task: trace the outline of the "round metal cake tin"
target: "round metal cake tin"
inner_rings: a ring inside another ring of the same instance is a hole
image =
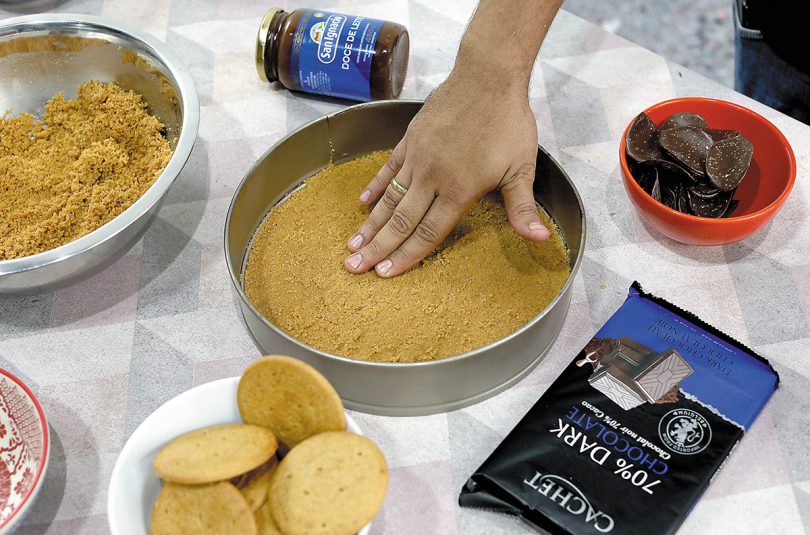
[[[0,293],[32,293],[66,285],[97,272],[121,256],[137,242],[155,216],[170,187],[186,163],[196,139],[199,121],[199,102],[193,80],[181,60],[169,47],[147,33],[127,25],[92,16],[63,14],[49,14],[18,17],[0,21],[0,115],[10,111],[12,117],[22,112],[40,115],[46,101],[62,90],[66,98],[75,98],[78,86],[92,80],[115,83],[142,95],[149,111],[165,125],[165,134],[174,151],[168,165],[148,190],[125,211],[103,226],[72,242],[35,255],[0,261]]]
[[[570,251],[571,274],[559,293],[543,311],[513,333],[476,350],[437,360],[413,363],[388,363],[360,361],[320,351],[289,336],[267,319],[251,304],[244,291],[242,274],[252,237],[268,211],[306,178],[325,167],[331,158],[340,163],[370,152],[394,147],[421,106],[419,101],[378,101],[354,106],[313,121],[287,136],[265,153],[249,171],[234,194],[226,219],[225,232],[226,261],[247,328],[259,350],[265,354],[284,354],[302,359],[321,371],[332,383],[349,409],[381,415],[424,415],[453,410],[479,402],[508,388],[529,373],[544,357],[558,336],[569,308],[573,281],[582,261],[586,232],[585,214],[581,199],[573,183],[556,161],[542,148],[538,149],[537,172],[534,189],[536,199],[555,220]]]

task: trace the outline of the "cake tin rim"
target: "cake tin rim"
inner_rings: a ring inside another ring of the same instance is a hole
[[[356,104],[312,120],[286,134],[263,153],[246,172],[233,194],[226,215],[224,234],[225,255],[228,272],[232,283],[243,304],[268,327],[288,341],[321,357],[352,365],[357,365],[370,368],[416,368],[471,359],[519,335],[533,326],[544,318],[566,294],[577,275],[584,253],[587,235],[587,220],[583,202],[578,190],[568,174],[551,154],[539,144],[538,149],[542,151],[555,163],[571,186],[580,211],[581,230],[579,251],[571,266],[571,270],[567,279],[555,296],[541,311],[515,330],[487,344],[463,353],[418,362],[391,362],[362,360],[334,354],[315,348],[291,336],[266,318],[252,303],[245,293],[239,274],[235,274],[231,264],[232,254],[229,243],[230,226],[233,217],[235,204],[245,185],[259,165],[289,138],[323,121],[328,122],[330,118],[359,109],[371,107],[384,107],[400,105],[423,105],[424,101],[416,99],[389,99]],[[244,266],[244,256],[238,264]],[[246,325],[249,332],[251,328]]]
[[[23,36],[27,33],[38,33],[43,32],[68,35],[87,33],[91,39],[93,34],[109,36],[130,43],[130,49],[142,48],[161,64],[176,86],[182,118],[176,144],[169,162],[152,184],[134,203],[113,219],[82,237],[57,247],[35,254],[13,259],[0,260],[0,278],[9,275],[32,271],[85,253],[104,243],[114,239],[151,210],[163,199],[179,176],[190,156],[197,139],[200,119],[200,106],[195,84],[187,67],[177,54],[169,46],[150,34],[136,27],[101,17],[68,13],[28,15],[0,20],[0,40],[10,36]]]

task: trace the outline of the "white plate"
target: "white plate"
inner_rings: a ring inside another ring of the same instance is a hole
[[[144,535],[148,533],[152,508],[160,489],[160,481],[152,469],[152,462],[160,448],[175,437],[190,431],[212,425],[242,422],[238,409],[236,396],[239,376],[210,382],[193,388],[166,402],[145,419],[125,444],[114,466],[108,492],[108,519],[112,535]],[[362,433],[352,418],[347,414],[348,430],[358,434]],[[368,535],[370,524],[361,530],[359,535]]]

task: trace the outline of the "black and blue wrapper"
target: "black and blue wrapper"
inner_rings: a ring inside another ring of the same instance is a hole
[[[553,533],[588,534],[674,533],[778,386],[778,375],[769,362],[742,344],[680,308],[644,292],[634,282],[627,299],[467,482],[458,498],[461,506],[484,508],[517,515],[533,525]]]

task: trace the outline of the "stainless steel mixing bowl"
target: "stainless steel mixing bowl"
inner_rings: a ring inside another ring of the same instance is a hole
[[[534,189],[536,199],[556,221],[570,250],[571,276],[548,307],[517,331],[484,347],[456,356],[427,362],[409,363],[365,362],[327,353],[306,345],[286,334],[255,309],[244,292],[242,274],[252,236],[270,208],[309,176],[326,166],[332,153],[337,164],[372,151],[392,148],[402,137],[411,119],[421,107],[421,101],[381,101],[354,106],[312,122],[286,137],[264,154],[246,176],[235,193],[226,218],[225,237],[226,260],[247,327],[260,351],[294,356],[308,362],[327,376],[350,409],[386,415],[421,415],[457,409],[491,397],[516,383],[542,360],[559,334],[569,307],[573,282],[582,260],[586,229],[585,212],[578,192],[566,174],[547,152],[539,148]]]
[[[166,135],[175,151],[166,169],[141,198],[109,223],[81,238],[52,250],[22,258],[0,261],[0,293],[30,293],[64,285],[95,273],[125,253],[141,236],[156,214],[164,197],[186,162],[196,139],[199,121],[199,101],[191,76],[177,55],[159,40],[133,27],[92,16],[57,14],[27,16],[0,20],[0,116],[8,110],[13,115],[23,112],[40,114],[46,101],[61,90],[67,98],[75,97],[78,86],[90,80],[117,83],[142,95],[150,112],[166,126]]]

